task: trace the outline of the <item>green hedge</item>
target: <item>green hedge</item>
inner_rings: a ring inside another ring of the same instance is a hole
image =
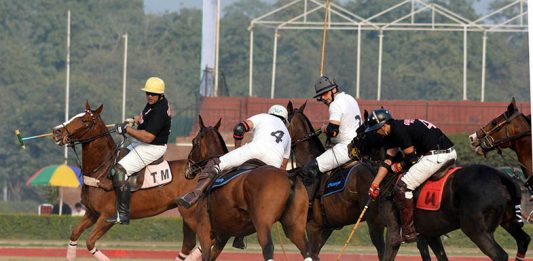
[[[80,217],[62,216],[12,215],[4,214],[0,216],[0,235],[3,240],[62,240],[67,241],[73,228],[81,219]],[[181,243],[182,237],[182,222],[181,218],[157,217],[134,220],[128,225],[116,225],[101,239],[107,241],[160,241]],[[471,248],[475,248],[475,246],[461,231],[457,230],[447,235],[443,240],[447,246]],[[367,246],[371,246],[367,225],[364,223],[359,227],[354,236],[350,245]],[[342,246],[349,235],[353,226],[351,225],[334,232],[326,245],[338,246]],[[513,239],[507,232],[500,228],[496,232],[496,239],[505,249],[514,249],[516,245]],[[278,242],[278,233],[282,233],[280,225],[276,224],[272,232],[273,238],[277,245]],[[533,225],[527,224],[524,228],[529,235],[533,235]],[[257,240],[254,234],[248,238],[248,243],[255,244]],[[89,232],[87,231],[82,235],[81,240],[86,239]],[[282,241],[286,244],[289,242],[287,238],[283,237]]]

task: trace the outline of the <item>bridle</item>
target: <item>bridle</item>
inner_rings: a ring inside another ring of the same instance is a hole
[[[106,127],[104,131],[96,135],[86,138],[82,138],[93,129],[96,125],[97,120],[101,118],[98,113],[95,117],[95,115],[92,111],[88,110],[86,111],[91,117],[91,121],[85,121],[84,130],[81,134],[77,133],[70,133],[68,129],[63,122],[61,125],[67,134],[63,141],[67,147],[71,147],[76,157],[78,166],[82,169],[82,165],[78,154],[76,150],[76,145],[82,145],[96,140],[111,134],[116,131],[114,130],[109,131]],[[117,146],[114,151],[109,158],[104,160],[96,167],[89,171],[83,171],[84,176],[92,174],[97,172],[100,170],[110,162],[112,166],[118,155],[117,153],[120,146]],[[97,177],[97,179],[107,173],[105,171]],[[74,138],[75,134],[78,138]]]
[[[293,148],[298,144],[302,142],[310,140],[310,139],[321,134],[321,130],[320,129],[316,130],[313,130],[311,124],[308,120],[308,119],[304,117],[304,120],[306,120],[307,124],[305,124],[306,128],[305,134],[300,138],[291,141],[291,147]],[[293,119],[295,113],[298,113],[303,114],[300,110],[296,109],[294,109],[289,120],[289,124],[291,123],[292,117]]]
[[[193,138],[193,146],[188,156],[187,161],[187,165],[185,175],[186,179],[193,179],[202,168],[206,165],[209,160],[220,157],[221,156],[228,152],[227,148],[222,138],[218,132],[217,133],[218,139],[224,149],[223,153],[210,156],[205,159],[196,162],[193,158],[193,152],[199,149],[200,145],[199,141],[203,136],[201,131],[194,140]],[[214,128],[210,127],[205,129],[209,130]]]
[[[508,116],[506,112],[503,113],[504,120],[495,124],[493,120],[493,126],[490,130],[485,130],[483,126],[476,134],[479,138],[479,143],[481,148],[485,151],[489,151],[499,147],[504,144],[531,134],[531,128],[527,131],[521,132],[517,134],[510,135],[509,128],[510,124],[516,117],[521,116],[525,117],[521,112],[515,111],[512,115]],[[500,131],[503,127],[505,131],[505,137],[496,140],[493,136],[496,132]],[[482,133],[482,136],[477,134]]]

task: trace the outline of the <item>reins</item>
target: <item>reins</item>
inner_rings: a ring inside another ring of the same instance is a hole
[[[504,112],[503,116],[505,117],[505,121],[503,121],[497,124],[492,128],[487,131],[483,128],[479,129],[484,135],[480,140],[480,146],[484,151],[489,151],[498,147],[501,145],[523,137],[531,135],[531,130],[516,134],[517,135],[509,135],[508,125],[518,116],[525,116],[517,110],[515,113],[508,117]],[[505,133],[506,137],[501,139],[495,140],[491,135],[503,128],[505,128]]]

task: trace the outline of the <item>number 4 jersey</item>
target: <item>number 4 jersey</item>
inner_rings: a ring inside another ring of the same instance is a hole
[[[274,150],[269,153],[275,153],[282,158],[289,158],[290,154],[291,144],[291,139],[287,128],[281,119],[275,116],[266,113],[262,113],[251,117],[248,120],[252,121],[253,125],[253,137],[252,142],[257,144],[264,145],[263,149],[269,149]]]

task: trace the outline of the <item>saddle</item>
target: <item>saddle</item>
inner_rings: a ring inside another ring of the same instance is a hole
[[[440,204],[441,204],[444,186],[449,177],[460,167],[455,167],[455,160],[451,160],[447,162],[434,174],[416,190],[415,190],[416,208],[425,210],[436,211],[440,209]]]
[[[223,186],[235,178],[256,168],[266,165],[265,163],[257,159],[252,159],[247,161],[241,165],[230,169],[223,172],[217,177],[215,179],[208,189],[207,192],[212,190]]]

